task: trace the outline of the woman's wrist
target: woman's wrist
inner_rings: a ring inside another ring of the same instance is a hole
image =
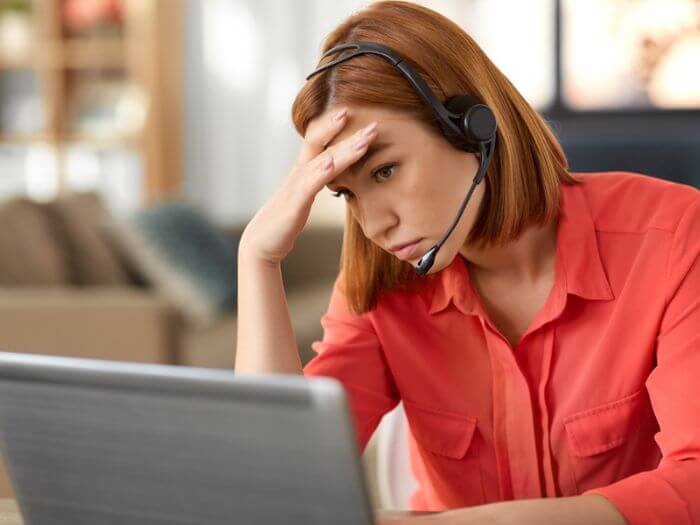
[[[239,243],[238,248],[238,264],[244,263],[250,265],[250,264],[276,268],[281,265],[281,261],[274,261],[269,259],[264,256],[248,241],[246,241],[242,238]]]

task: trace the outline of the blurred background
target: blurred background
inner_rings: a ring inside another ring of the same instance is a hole
[[[318,62],[322,39],[340,21],[369,2],[347,0],[0,0],[0,350],[225,368],[233,368],[236,333],[236,251],[241,230],[287,174],[301,145],[290,118],[292,100]],[[545,116],[563,143],[573,171],[629,170],[700,187],[700,0],[435,0],[417,2],[447,15],[470,33],[528,100]],[[303,362],[312,358],[311,342],[322,337],[320,319],[327,306],[340,255],[344,204],[325,189],[316,199],[309,224],[282,266],[288,301]],[[0,483],[0,496],[13,493],[6,480]]]

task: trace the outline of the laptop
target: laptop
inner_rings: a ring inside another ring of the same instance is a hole
[[[0,352],[0,445],[17,498],[18,505],[26,523],[40,524],[240,524],[291,525],[334,524],[371,525],[374,519],[344,392],[339,382],[329,378],[284,375],[240,374],[222,370]]]

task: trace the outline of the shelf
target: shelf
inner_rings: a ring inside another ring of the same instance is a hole
[[[81,134],[71,134],[59,139],[59,142],[66,145],[84,145],[94,147],[118,148],[133,149],[139,147],[140,141],[138,136],[121,135],[115,136],[93,136]]]
[[[120,39],[69,39],[61,42],[62,46],[62,63],[63,67],[72,69],[85,68],[98,68],[102,69],[111,68],[122,68],[126,63],[124,40]]]
[[[0,145],[29,145],[50,143],[60,146],[68,146],[83,145],[91,147],[100,148],[135,149],[139,147],[140,141],[139,137],[133,136],[107,136],[103,137],[74,134],[63,137],[57,139],[43,134],[28,135],[6,134],[0,134]]]
[[[125,43],[120,39],[66,39],[64,40],[53,40],[35,44],[33,49],[18,56],[3,56],[0,52],[0,70],[37,68],[62,69],[99,69],[122,68],[126,66]]]
[[[19,56],[3,56],[0,52],[0,70],[30,69],[34,67],[34,62],[32,58],[29,54],[23,54]]]
[[[36,134],[24,135],[22,134],[0,133],[0,144],[5,145],[28,145],[40,143],[45,143],[51,140],[47,135],[41,134]]]
[[[33,73],[38,83],[37,97],[41,103],[42,126],[4,126],[0,131],[0,144],[7,149],[21,149],[44,145],[61,150],[80,148],[110,151],[125,150],[141,158],[144,174],[144,199],[151,200],[169,194],[181,185],[181,156],[171,154],[181,150],[182,118],[182,74],[184,2],[180,0],[125,0],[120,32],[106,32],[103,28],[74,33],[68,32],[63,22],[63,0],[33,0],[30,40],[22,48],[16,47],[11,55],[7,49],[0,49],[0,76],[17,85],[22,76],[16,71],[27,70]],[[126,89],[136,88],[137,93],[122,97],[110,83],[122,78]],[[84,125],[101,118],[114,120],[114,125],[105,129]],[[59,186],[65,187],[67,174],[61,162],[57,162]],[[130,119],[138,119],[134,126],[120,125]],[[12,100],[3,92],[4,104],[12,104]],[[2,110],[17,109],[6,106]],[[114,116],[119,107],[118,119]]]

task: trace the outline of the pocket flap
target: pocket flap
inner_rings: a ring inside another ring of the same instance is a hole
[[[640,421],[642,404],[644,400],[645,388],[619,400],[574,414],[564,419],[568,442],[575,456],[580,457],[592,456],[615,448],[624,443],[632,433],[638,429]]]
[[[466,415],[437,411],[420,406],[412,402],[403,400],[404,406],[409,423],[411,432],[419,443],[428,450],[437,454],[457,459],[464,457],[468,450],[472,441],[476,427],[477,419]]]

